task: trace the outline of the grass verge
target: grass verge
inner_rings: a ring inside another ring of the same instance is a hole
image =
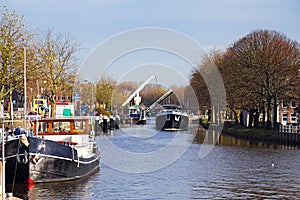
[[[264,128],[248,128],[244,126],[238,124],[230,123],[225,123],[223,127],[222,132],[236,137],[239,137],[247,139],[251,139],[267,141],[278,141],[278,135],[279,135],[278,131],[273,129],[269,130],[268,130]],[[218,125],[213,124],[208,125],[212,127],[213,129],[216,128],[218,128]],[[203,125],[204,128],[209,128],[207,127],[209,126],[207,125]]]

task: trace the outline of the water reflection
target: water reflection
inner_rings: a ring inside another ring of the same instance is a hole
[[[178,160],[168,166],[153,172],[135,174],[125,173],[115,170],[101,162],[99,171],[86,179],[72,182],[38,184],[28,189],[15,186],[14,195],[19,190],[19,197],[23,199],[121,199],[173,199],[270,199],[297,199],[300,195],[300,155],[298,147],[288,147],[283,145],[266,142],[248,140],[214,132],[201,130],[196,134],[195,141]],[[140,152],[144,153],[161,148],[174,138],[174,132],[161,132],[152,136],[151,129],[140,129],[127,128],[126,132],[116,131],[108,136],[112,143],[120,148],[133,152]],[[209,154],[200,160],[198,152],[204,144],[216,144]],[[112,153],[105,155],[105,159],[117,159]],[[193,132],[179,132],[190,139]],[[103,146],[101,137],[96,137],[97,141]],[[132,137],[141,135],[145,137]]]
[[[89,189],[91,188],[90,182],[94,179],[99,170],[96,170],[95,173],[81,179],[73,181],[57,182],[49,183],[27,184],[23,184],[19,183],[12,186],[11,184],[7,185],[6,190],[7,193],[13,193],[14,196],[23,199],[84,199],[91,196]]]
[[[278,142],[262,141],[263,140],[253,139],[247,139],[239,137],[235,137],[229,134],[223,133],[213,130],[206,130],[202,128],[200,128],[197,132],[194,142],[200,144],[218,145],[227,146],[237,147],[250,148],[266,148],[275,149],[279,148],[290,149],[299,149],[300,147],[299,145],[292,145],[282,144]]]

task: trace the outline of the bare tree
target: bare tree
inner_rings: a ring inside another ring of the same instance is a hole
[[[48,29],[38,43],[38,54],[37,56],[41,62],[40,76],[37,81],[39,81],[39,85],[45,88],[44,93],[48,98],[51,104],[52,111],[52,115],[56,114],[55,113],[55,108],[56,94],[67,88],[69,89],[71,85],[73,85],[78,68],[76,64],[77,59],[76,59],[75,55],[79,48],[79,44],[74,40],[72,38],[70,34],[55,33],[52,29]]]

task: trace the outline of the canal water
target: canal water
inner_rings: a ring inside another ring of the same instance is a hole
[[[284,198],[291,199],[300,198],[300,150],[296,147],[238,139],[223,134],[219,139],[219,134],[202,130],[195,136],[196,128],[192,126],[191,131],[178,132],[156,131],[152,124],[143,126],[128,127],[103,135],[97,136],[97,141],[102,149],[102,158],[99,171],[83,180],[60,183],[39,184],[28,187],[23,185],[15,185],[15,195],[24,199],[143,199],[227,199],[263,199]]]

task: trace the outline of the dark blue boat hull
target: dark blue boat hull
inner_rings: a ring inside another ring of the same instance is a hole
[[[30,183],[47,182],[71,180],[80,178],[98,169],[100,160],[100,152],[96,145],[93,149],[93,155],[88,158],[84,158],[78,157],[76,149],[66,144],[60,144],[54,141],[33,137],[28,137],[29,146],[26,146],[20,139],[16,139],[8,141],[5,148],[6,166],[6,181],[9,183],[25,182]]]
[[[155,121],[157,130],[188,130],[188,128],[189,120],[187,116],[175,114],[169,113],[164,113],[166,114],[157,115]]]

